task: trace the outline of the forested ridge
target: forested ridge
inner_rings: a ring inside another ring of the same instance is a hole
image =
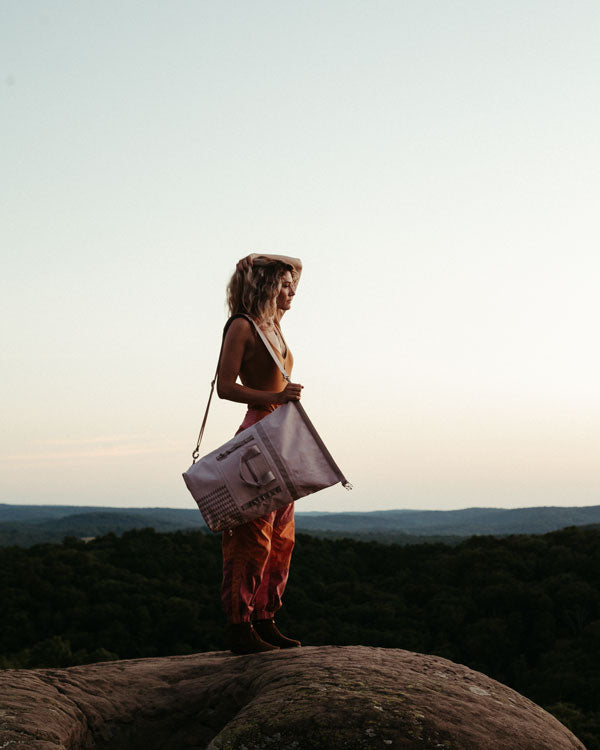
[[[277,621],[306,645],[365,645],[400,648],[443,656],[486,673],[536,701],[570,727],[590,750],[600,750],[600,530],[570,528],[540,536],[473,537],[454,546],[439,543],[408,546],[298,536],[284,607]],[[100,537],[88,543],[70,537],[60,545],[0,548],[2,615],[0,622],[0,665],[4,667],[56,667],[109,659],[169,655],[224,648],[220,600],[220,539],[198,531],[166,533],[145,529]]]
[[[437,542],[449,543],[474,535],[542,534],[568,527],[600,524],[600,506],[566,507],[547,506],[509,509],[481,507],[439,511],[413,509],[360,512],[296,512],[296,530],[327,538],[353,538],[366,541],[406,544]],[[0,503],[0,546],[29,546],[46,543],[61,543],[65,536],[94,537],[112,533],[120,534],[127,530],[151,527],[160,533],[191,529],[208,531],[197,509],[157,508],[116,508],[97,506],[8,505]]]

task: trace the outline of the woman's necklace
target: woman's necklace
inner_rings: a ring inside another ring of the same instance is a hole
[[[273,322],[269,324],[265,324],[261,325],[262,330],[267,334],[274,333],[277,341],[277,348],[284,358],[287,356],[287,347],[284,340],[278,325]]]

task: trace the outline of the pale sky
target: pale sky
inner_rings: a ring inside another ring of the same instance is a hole
[[[195,507],[180,475],[190,462],[225,322],[224,289],[237,260],[252,250],[301,256],[305,270],[283,330],[296,358],[294,379],[305,386],[302,403],[355,489],[350,493],[337,486],[298,502],[297,510],[435,509],[600,504],[600,356],[598,344],[600,249],[600,5],[594,0],[446,0],[193,1],[108,0],[104,2],[4,0],[0,3],[2,432],[0,438],[0,503]],[[243,417],[243,406],[215,399],[201,451],[209,452],[234,434]]]

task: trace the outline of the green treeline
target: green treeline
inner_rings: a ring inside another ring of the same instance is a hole
[[[433,544],[406,546],[298,536],[285,603],[278,620],[282,628],[308,645],[365,645],[399,648],[436,654],[484,672],[536,701],[569,726],[591,750],[600,750],[600,531],[571,528],[541,536],[473,537],[457,545]],[[61,545],[39,545],[29,548],[0,548],[0,585],[3,597],[0,624],[0,667],[53,667],[110,659],[168,655],[223,649],[223,619],[220,607],[220,539],[200,532],[159,533],[146,529],[101,537],[87,544],[70,537]]]

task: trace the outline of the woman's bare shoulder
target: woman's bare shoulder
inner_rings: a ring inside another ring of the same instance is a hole
[[[227,329],[226,338],[231,339],[239,339],[248,340],[253,339],[253,327],[250,321],[244,317],[238,317],[231,321]]]

